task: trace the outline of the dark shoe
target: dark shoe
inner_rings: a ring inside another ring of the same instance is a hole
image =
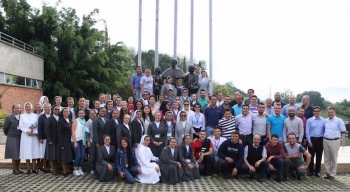
[[[301,180],[301,176],[299,175],[297,175],[297,180],[300,181]]]
[[[254,179],[254,175],[249,175],[249,179]]]
[[[290,177],[283,177],[283,181],[286,182],[290,180]]]
[[[334,180],[335,178],[335,177],[328,175],[323,178],[325,179]]]
[[[227,174],[223,174],[223,179],[229,179],[229,175]]]
[[[263,181],[262,177],[258,177],[258,182],[263,182]]]
[[[266,174],[266,178],[269,179],[271,178],[271,173],[267,173],[269,174]]]
[[[13,174],[20,174],[19,170],[13,170]]]
[[[27,170],[26,174],[31,174],[33,172],[31,170]]]
[[[313,172],[309,172],[308,176],[313,176],[315,174]]]
[[[44,173],[52,173],[52,171],[50,170],[43,170]]]
[[[315,174],[316,177],[321,177],[321,174],[317,172]]]
[[[276,180],[275,178],[276,182],[281,183],[281,178],[280,177],[276,177]]]
[[[69,174],[69,172],[68,172],[61,174],[65,177],[67,177]]]
[[[37,174],[38,174],[38,171],[34,170],[32,170],[32,173]]]

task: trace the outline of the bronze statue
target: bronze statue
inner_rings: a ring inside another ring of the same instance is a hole
[[[153,89],[153,93],[156,97],[156,100],[160,99],[159,98],[160,92],[162,87],[164,83],[161,75],[161,69],[160,67],[156,67],[154,73],[153,78],[154,84]]]
[[[185,73],[180,69],[176,67],[177,63],[177,60],[173,59],[171,61],[171,68],[166,69],[161,75],[163,79],[165,79],[170,76],[171,78],[172,76],[173,80],[172,84],[175,86],[176,86],[176,83],[177,79],[183,79],[185,75]]]
[[[192,93],[197,93],[198,89],[198,75],[194,73],[195,67],[192,65],[191,65],[188,67],[189,73],[185,75],[184,80],[184,86],[188,89],[189,95],[194,94]]]

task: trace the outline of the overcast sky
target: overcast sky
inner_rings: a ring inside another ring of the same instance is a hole
[[[322,91],[330,87],[343,88],[350,88],[349,64],[350,58],[350,1],[346,0],[307,0],[282,1],[278,0],[251,0],[247,1],[219,0],[213,0],[213,74],[215,80],[221,83],[232,81],[234,85],[243,90],[253,87],[260,98],[268,98],[271,86],[272,93],[289,89],[297,94],[307,90]],[[107,20],[109,36],[113,42],[122,41],[128,46],[137,49],[138,41],[138,10],[139,0],[63,0],[62,6],[75,8],[79,16],[87,14],[96,7],[101,13],[96,17]],[[194,0],[194,59],[209,61],[209,0]],[[159,19],[159,51],[171,55],[173,54],[174,0],[160,0]],[[190,56],[190,0],[178,0],[178,55]],[[154,49],[155,41],[155,0],[143,0],[143,9],[142,50]],[[338,100],[340,95],[332,95],[332,93],[325,93],[328,99],[334,102]],[[41,0],[27,0],[32,6],[41,7]],[[56,0],[44,0],[53,6]],[[99,23],[97,27],[103,30],[103,24]]]

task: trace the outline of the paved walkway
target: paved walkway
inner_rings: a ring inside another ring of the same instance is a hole
[[[201,179],[190,182],[171,185],[160,183],[152,185],[136,183],[132,185],[126,184],[123,182],[115,182],[101,183],[98,181],[91,179],[89,174],[86,173],[84,176],[78,176],[78,177],[71,175],[67,177],[59,176],[55,176],[48,174],[40,173],[36,175],[32,174],[29,175],[25,174],[15,175],[8,169],[0,169],[0,190],[3,191],[65,191],[147,191],[151,192],[160,191],[233,191],[314,191],[350,191],[350,174],[341,174],[337,176],[336,180],[326,180],[322,178],[312,177],[304,177],[302,181],[298,181],[293,178],[287,182],[277,183],[272,179],[260,183],[255,180],[248,179],[248,176],[242,176],[238,179],[232,178],[224,180],[220,177],[202,177]]]

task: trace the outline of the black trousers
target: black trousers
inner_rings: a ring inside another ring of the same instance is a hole
[[[255,171],[253,171],[249,170],[249,167],[243,162],[240,168],[240,169],[243,173],[247,173],[251,176],[253,176],[257,173],[260,175],[258,176],[262,178],[265,174],[266,173],[269,166],[269,165],[268,161],[264,161],[262,162],[261,162],[258,168],[255,168]],[[255,167],[255,164],[252,164],[253,167]]]
[[[244,147],[250,144],[252,144],[252,135],[239,135],[239,139],[242,140],[242,144]]]
[[[214,162],[214,156],[212,155],[208,155],[203,158],[203,160],[199,165],[199,170],[201,174],[210,175],[212,174],[212,170]]]
[[[235,162],[230,163],[228,162],[224,159],[220,158],[219,163],[221,172],[225,175],[225,174],[229,174],[233,172],[232,171],[235,167],[236,166]]]
[[[323,150],[323,137],[311,137],[310,139],[313,146],[314,147],[309,147],[309,152],[311,155],[311,161],[309,167],[309,172],[312,173],[317,172],[315,173],[320,173],[321,167],[322,156]],[[314,158],[316,154],[316,167],[314,163]]]

